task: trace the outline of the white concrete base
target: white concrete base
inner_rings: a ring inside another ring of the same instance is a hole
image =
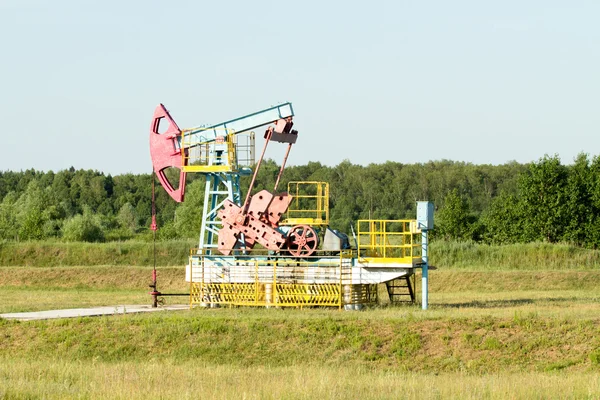
[[[9,319],[14,319],[22,321],[68,318],[109,315],[124,314],[147,312],[163,311],[186,310],[190,309],[189,305],[178,305],[160,306],[154,309],[149,305],[119,305],[117,306],[108,306],[89,308],[54,310],[31,312],[12,313],[0,314],[0,318]]]

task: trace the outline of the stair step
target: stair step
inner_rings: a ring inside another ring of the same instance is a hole
[[[386,286],[389,297],[392,302],[401,302],[405,303],[410,302],[414,302],[415,300],[414,292],[413,287],[410,281],[410,277],[407,276],[390,282],[386,283]],[[400,299],[406,297],[410,297],[410,301],[406,299],[402,300]]]

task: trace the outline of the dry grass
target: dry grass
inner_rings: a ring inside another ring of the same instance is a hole
[[[39,288],[29,289],[31,288],[2,288],[2,302],[0,302],[0,313],[5,313],[35,311],[58,309],[77,308],[81,308],[99,306],[111,306],[125,304],[150,304],[150,297],[145,291],[129,291],[117,290],[55,289],[44,290]],[[187,298],[181,301],[186,304]]]
[[[0,287],[28,288],[44,288],[110,290],[144,290],[151,281],[152,267],[120,266],[73,266],[71,267],[0,267]],[[183,267],[157,267],[160,287],[170,290],[185,290],[189,288],[184,281],[185,271]]]
[[[478,317],[484,315],[509,318],[516,312],[533,313],[546,317],[593,318],[600,314],[600,271],[496,271],[490,272],[437,270],[430,273],[430,310],[426,315],[430,318]],[[0,304],[0,313],[43,310],[47,309],[125,304],[149,304],[150,298],[147,292],[151,277],[151,267],[100,266],[96,267],[54,267],[48,268],[0,267],[0,285],[3,300]],[[165,292],[188,293],[189,287],[185,281],[183,267],[158,267],[159,289]],[[420,314],[419,306],[388,309],[384,308],[374,312],[383,314],[402,315],[409,313]],[[166,299],[169,304],[188,304],[187,297],[172,297]],[[417,275],[417,295],[420,291],[420,277]]]
[[[455,271],[439,270],[431,272],[430,310],[422,311],[419,306],[383,307],[361,312],[342,312],[335,310],[200,309],[171,313],[19,323],[0,320],[0,398],[138,398],[151,396],[161,398],[426,398],[496,399],[563,398],[600,398],[600,313],[599,272],[592,270],[550,271]],[[146,267],[0,267],[1,312],[150,302],[147,292],[151,269]],[[182,268],[159,268],[159,282],[164,291],[187,291]],[[187,297],[168,300],[187,303]]]
[[[0,364],[0,398],[44,398],[48,399],[87,398],[134,399],[151,398],[180,399],[204,398],[215,399],[307,399],[319,398],[336,399],[360,398],[365,399],[438,399],[442,398],[457,399],[594,399],[600,397],[600,376],[594,373],[574,374],[536,373],[474,375],[461,373],[445,373],[437,375],[349,368],[342,365],[334,368],[292,366],[278,367],[261,366],[257,367],[212,366],[195,363],[175,363],[149,359],[145,362],[127,363],[69,362],[60,361],[46,362],[3,359]]]
[[[489,316],[497,318],[508,318],[518,313],[529,314],[533,313],[543,318],[565,318],[576,319],[597,318],[600,314],[600,293],[596,290],[565,290],[563,291],[513,291],[485,293],[473,291],[468,291],[457,293],[440,292],[432,294],[430,301],[430,318],[435,316],[447,318]]]
[[[430,273],[430,289],[432,293],[445,292],[459,292],[470,291],[486,293],[490,292],[513,291],[552,291],[575,290],[596,290],[600,285],[600,270],[549,270],[545,271],[515,270],[508,271],[498,270],[483,271],[438,269]]]
[[[150,298],[148,285],[151,281],[151,267],[142,267],[99,266],[101,267],[54,267],[48,268],[0,267],[0,287],[2,291],[2,302],[0,302],[0,313],[34,311],[63,308],[72,308],[126,304],[150,304]],[[158,271],[159,289],[166,293],[189,293],[189,285],[184,282],[184,268],[160,267]],[[170,304],[189,304],[188,297],[172,297],[168,299]]]

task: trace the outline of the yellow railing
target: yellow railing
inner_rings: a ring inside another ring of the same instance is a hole
[[[231,130],[223,129],[223,135],[210,140],[205,140],[197,141],[200,136],[199,134],[191,135],[182,134],[181,148],[185,150],[182,151],[182,170],[186,172],[226,172],[237,171],[240,166],[251,166],[254,162],[254,132],[245,133],[237,135]]]
[[[359,257],[364,258],[383,263],[411,263],[416,259],[421,258],[421,237],[415,220],[359,220],[357,224],[358,253]]]
[[[357,303],[364,304],[376,300],[376,289],[362,287],[367,285],[352,285],[352,253],[341,252],[339,256],[326,259],[303,260],[283,257],[272,259],[252,257],[229,257],[207,256],[192,253],[190,260],[190,306],[215,304],[245,306],[290,307],[325,306],[341,308],[343,305]]]
[[[329,223],[329,184],[326,182],[310,181],[293,181],[288,184],[288,193],[293,196],[293,200],[288,209],[285,220],[280,224],[285,225],[293,225],[304,224],[314,226],[327,226]]]

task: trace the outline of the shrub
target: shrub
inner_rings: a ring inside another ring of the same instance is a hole
[[[97,218],[88,210],[85,210],[83,215],[79,214],[68,220],[63,227],[63,236],[65,240],[70,241],[100,242],[104,240],[104,233]]]

